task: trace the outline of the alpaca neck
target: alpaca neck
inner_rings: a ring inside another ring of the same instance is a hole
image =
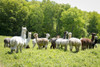
[[[50,37],[46,36],[47,39]]]
[[[66,39],[66,34],[64,34],[64,39]]]
[[[22,32],[24,31],[22,29],[21,36],[23,39],[26,39],[26,33],[23,34]]]
[[[72,38],[71,37],[71,35],[69,35],[68,39]]]
[[[94,44],[96,44],[98,40],[96,39],[95,38]]]
[[[37,42],[38,38],[39,37],[34,38],[36,39],[36,43]]]
[[[31,38],[28,38],[26,42],[28,44]]]
[[[94,35],[92,35],[92,38],[91,40],[93,43],[94,39]]]
[[[27,41],[29,42],[31,38],[32,37],[28,37]]]
[[[26,39],[26,34],[22,34],[21,37],[24,39]]]

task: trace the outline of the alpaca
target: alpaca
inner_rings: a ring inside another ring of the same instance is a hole
[[[92,44],[92,48],[97,47],[96,42],[97,44],[98,38],[97,36],[94,37],[95,40]]]
[[[82,50],[90,48],[89,49],[93,48],[92,47],[92,44],[94,40],[96,34],[94,33],[92,33],[92,39],[84,38],[81,39],[82,45]]]
[[[11,52],[12,54],[13,50],[17,51],[15,52],[18,53],[18,49],[20,46],[20,52],[22,52],[22,47],[23,47],[25,43],[26,33],[27,30],[26,27],[22,27],[22,29],[21,36],[15,36],[10,39]]]
[[[28,44],[31,39],[31,32],[28,32],[28,39],[25,39],[25,48],[29,48],[29,45]]]
[[[10,45],[10,38],[5,38],[4,41],[4,49],[6,47],[10,47],[9,43]]]
[[[49,40],[48,39],[50,36],[47,32],[46,37],[47,38],[38,38],[38,34],[36,33],[34,33],[34,37],[35,37],[39,50],[41,47],[45,47],[46,50],[47,48],[47,47]]]
[[[32,41],[33,45],[33,49],[34,48],[37,42],[36,43],[36,39],[33,39]],[[51,36],[47,33],[46,36],[47,39]],[[43,47],[44,47],[44,46],[43,45]]]
[[[65,50],[67,50],[67,46],[69,42],[68,39],[59,38],[56,40],[56,43],[58,49],[60,44],[62,49],[63,45],[65,48]],[[67,33],[68,34],[67,30],[65,33],[64,31],[64,38],[66,38]]]
[[[58,36],[50,39],[51,44],[50,48],[54,47],[52,48],[55,49],[56,47],[56,40],[60,37]]]
[[[74,45],[77,53],[78,52],[81,45],[81,40],[77,38],[71,38],[72,34],[71,32],[67,35],[69,35],[69,41],[70,51],[72,51],[73,47]]]

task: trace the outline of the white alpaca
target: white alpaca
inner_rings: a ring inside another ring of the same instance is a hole
[[[29,42],[31,39],[31,32],[28,32],[28,39],[25,39],[25,47],[27,47]]]
[[[47,47],[49,40],[48,39],[50,36],[47,32],[46,37],[47,38],[38,38],[38,34],[36,32],[34,35],[35,38],[39,49],[42,47],[46,47],[44,48],[47,49]]]
[[[17,53],[19,48],[20,48],[20,52],[22,52],[22,47],[23,47],[25,43],[26,33],[27,30],[26,27],[22,27],[22,29],[21,36],[15,36],[10,39],[10,43],[11,51],[12,53],[14,49]]]
[[[74,45],[76,50],[78,52],[81,45],[81,40],[77,38],[71,38],[72,34],[73,33],[69,33],[69,41],[70,51],[72,51]]]
[[[56,44],[58,49],[61,44],[61,49],[64,45],[65,49],[66,50],[67,50],[67,46],[69,43],[68,39],[59,38],[59,39],[56,40]],[[64,38],[65,38],[65,36],[69,33],[67,31],[64,33]]]

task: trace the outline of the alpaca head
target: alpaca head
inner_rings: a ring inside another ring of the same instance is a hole
[[[72,33],[70,31],[68,34],[68,38],[71,38],[72,37]]]
[[[22,38],[26,39],[26,34],[27,28],[26,27],[22,27],[22,31],[21,34]]]
[[[65,31],[64,34],[67,35],[68,33],[68,31]]]
[[[38,37],[38,34],[36,33],[35,32],[33,36],[36,38]]]
[[[46,38],[49,38],[50,36],[50,34],[48,32],[46,35]]]
[[[27,30],[27,28],[26,27],[22,27],[22,31],[26,32]]]
[[[60,34],[59,36],[58,34],[56,38],[60,38]]]
[[[31,32],[28,32],[28,38],[31,38]]]
[[[96,34],[97,33],[92,33],[92,36],[95,36]]]

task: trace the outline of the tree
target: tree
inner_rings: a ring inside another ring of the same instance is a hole
[[[1,4],[0,7],[1,7],[0,12],[0,32],[1,30],[0,34],[7,35],[20,35],[21,27],[23,26],[28,15],[27,11],[28,13],[28,8],[25,6],[23,6],[27,3],[25,1],[11,0],[4,0],[0,1],[0,3]]]
[[[65,32],[66,30],[72,32],[74,37],[82,37],[83,36],[85,32],[84,28],[84,24],[85,22],[82,15],[83,12],[80,10],[76,8],[71,8],[66,11],[63,11],[61,15],[62,16],[61,19],[62,23],[63,21],[63,26],[65,28],[63,28]]]
[[[93,33],[98,33],[98,30],[96,26],[98,25],[100,17],[99,19],[98,15],[100,15],[96,12],[90,12],[89,15],[89,22],[88,20],[89,24],[88,27],[88,31],[90,34]]]

